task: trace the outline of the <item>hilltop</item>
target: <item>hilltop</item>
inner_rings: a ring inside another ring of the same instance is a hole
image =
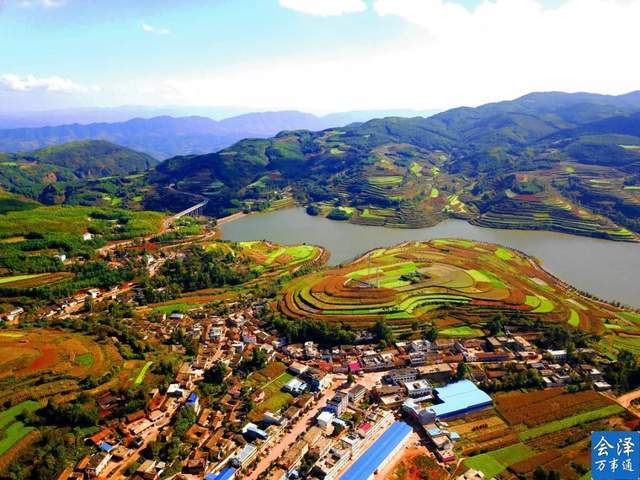
[[[208,196],[210,213],[219,216],[235,211],[260,209],[288,189],[299,203],[309,205],[309,213],[365,224],[417,227],[434,224],[450,216],[460,217],[482,225],[504,228],[547,229],[624,240],[635,238],[631,231],[639,231],[640,197],[640,136],[636,122],[640,109],[640,92],[619,96],[551,92],[530,94],[517,99],[473,108],[456,108],[428,118],[386,118],[315,132],[302,130],[282,132],[270,139],[246,139],[216,153],[171,158],[159,165],[150,180],[156,187],[175,183],[179,190]]]
[[[147,170],[158,163],[154,158],[146,154],[104,141],[78,141],[28,152],[16,153],[0,153],[0,188],[15,193],[28,196],[46,203],[61,203],[63,199],[57,198],[63,192],[57,190],[57,186],[64,190],[64,184],[112,176],[124,176]]]

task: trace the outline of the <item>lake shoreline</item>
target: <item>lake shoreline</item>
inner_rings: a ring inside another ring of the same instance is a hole
[[[554,232],[531,230],[505,230],[475,226],[463,220],[448,219],[435,226],[418,229],[393,229],[382,227],[356,225],[307,215],[303,208],[290,208],[283,210],[244,216],[225,223],[221,229],[222,239],[237,241],[264,239],[283,244],[307,243],[322,246],[331,252],[329,266],[352,260],[375,248],[395,245],[404,241],[422,241],[438,238],[460,238],[502,245],[517,250],[537,259],[548,272],[581,291],[587,292],[607,301],[619,301],[634,308],[640,307],[636,286],[640,281],[640,244],[631,242],[621,242]]]

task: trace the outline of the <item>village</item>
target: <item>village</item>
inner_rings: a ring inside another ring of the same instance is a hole
[[[609,361],[589,348],[572,351],[539,347],[544,332],[519,328],[480,338],[395,341],[381,349],[372,333],[361,334],[356,344],[325,348],[314,342],[292,343],[264,323],[259,313],[268,306],[258,299],[248,306],[236,302],[227,304],[224,316],[202,308],[183,313],[162,314],[160,321],[140,323],[145,334],[166,341],[178,327],[198,343],[197,351],[192,360],[182,363],[172,383],[165,389],[154,388],[145,407],[122,418],[106,421],[99,431],[84,440],[95,450],[57,478],[63,480],[132,478],[150,480],[169,478],[180,480],[282,479],[309,478],[329,480],[383,478],[405,448],[420,448],[440,466],[457,465],[457,445],[463,436],[448,425],[453,419],[494,407],[487,390],[499,390],[501,383],[516,380],[540,387],[571,387],[605,392],[611,388],[598,367]],[[186,411],[195,420],[181,436],[189,451],[180,471],[167,476],[172,465],[144,454],[152,443],[170,441],[175,432],[175,419]],[[202,384],[216,372],[224,387],[211,395],[203,394]],[[97,399],[101,409],[108,413],[121,399],[107,391]],[[484,479],[484,473],[470,468],[459,479]],[[254,372],[239,375],[248,361],[256,363]],[[95,293],[96,297],[116,295],[124,292]]]

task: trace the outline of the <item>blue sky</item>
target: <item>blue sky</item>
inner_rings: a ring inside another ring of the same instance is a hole
[[[4,110],[27,110],[94,105],[221,105],[257,109],[297,109],[319,112],[382,108],[441,108],[513,97],[534,90],[583,90],[617,93],[640,88],[640,66],[630,60],[634,55],[632,45],[640,44],[636,22],[640,17],[640,2],[631,0],[180,0],[0,0],[0,102]]]

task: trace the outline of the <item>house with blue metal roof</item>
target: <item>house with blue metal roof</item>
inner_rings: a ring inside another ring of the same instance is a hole
[[[235,480],[237,470],[233,468],[227,468],[216,474],[212,473],[205,475],[204,480]]]
[[[437,419],[447,419],[463,415],[492,406],[493,402],[491,398],[488,394],[481,390],[472,382],[468,380],[462,380],[443,387],[434,389],[436,400],[441,403],[424,407],[414,400],[409,399],[403,403],[403,410],[412,416],[423,425],[434,422]]]
[[[463,380],[435,389],[437,397],[442,403],[429,407],[435,414],[438,419],[445,419],[463,415],[475,411],[492,406],[493,402],[490,396],[486,393],[478,388],[474,383],[469,380]]]
[[[404,422],[396,421],[358,458],[340,478],[343,480],[368,480],[372,478],[379,468],[384,467],[386,462],[401,448],[406,440],[412,432],[412,428]]]
[[[186,402],[186,406],[193,409],[197,415],[200,409],[199,399],[198,395],[194,392],[192,392],[188,397]]]

